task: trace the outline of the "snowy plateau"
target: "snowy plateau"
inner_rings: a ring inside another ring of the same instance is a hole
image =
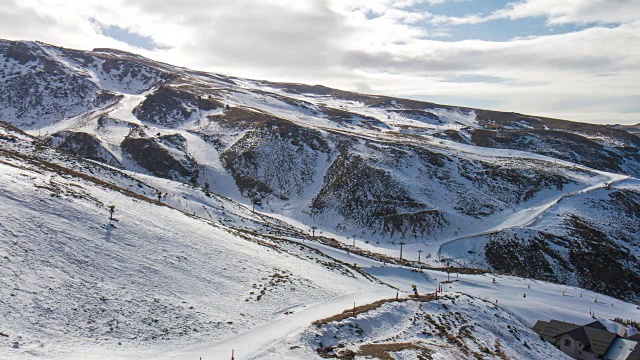
[[[640,320],[640,138],[632,127],[599,125],[342,91],[318,85],[267,82],[190,70],[113,49],[73,50],[42,43],[0,40],[0,359],[232,359],[291,359],[569,359],[532,330],[535,322],[555,319],[582,325],[597,320],[622,337],[633,335]]]

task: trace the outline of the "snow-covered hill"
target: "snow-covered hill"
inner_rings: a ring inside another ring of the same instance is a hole
[[[347,92],[318,86],[264,82],[188,70],[112,49],[72,50],[36,42],[0,41],[0,121],[0,192],[3,299],[0,303],[5,349],[18,344],[7,354],[61,357],[83,350],[85,356],[130,357],[133,351],[154,356],[214,354],[234,347],[247,356],[281,356],[286,338],[304,354],[316,354],[316,345],[305,340],[311,330],[303,331],[310,322],[340,312],[353,301],[363,304],[394,295],[393,286],[407,293],[412,282],[434,289],[442,272],[432,271],[425,277],[398,265],[415,266],[419,257],[429,267],[472,267],[576,286],[636,302],[640,295],[640,242],[636,225],[640,207],[639,164],[640,137],[619,128]],[[542,306],[524,314],[515,289],[491,289],[491,294],[507,300],[499,315],[518,332],[553,314],[586,322],[592,302],[568,300],[560,285],[543,284],[540,297],[557,296],[549,313]],[[488,276],[470,275],[456,292],[487,298]],[[614,310],[602,313],[605,318],[638,318],[635,306],[607,298]],[[412,308],[414,316],[423,316],[423,303],[389,304],[393,314]],[[443,352],[445,357],[485,350],[469,342]],[[461,314],[489,306],[480,300],[453,294],[468,302]],[[406,343],[420,342],[419,327],[405,327]],[[118,221],[109,226],[107,206],[115,204]],[[473,333],[473,337],[503,337],[494,330]],[[508,345],[503,351],[528,354],[531,349]],[[546,355],[545,344],[530,344]],[[507,277],[519,289],[522,279]],[[352,340],[343,345],[357,353]],[[436,335],[428,345],[440,346]]]
[[[46,162],[45,158],[7,147],[0,160],[0,211],[3,215],[0,225],[1,293],[2,333],[10,336],[0,338],[3,345],[1,353],[23,357],[69,356],[84,347],[116,352],[120,349],[155,352],[214,339],[222,339],[266,323],[297,307],[328,300],[339,295],[363,292],[377,293],[386,287],[369,277],[304,245],[229,228],[195,216],[181,209],[168,206],[129,190],[125,184],[132,180],[115,173],[108,175],[96,173],[93,177],[83,174],[91,165],[79,163],[72,169],[58,158],[59,164]],[[115,205],[115,220],[110,220],[108,208]],[[3,130],[3,137],[14,136]]]
[[[259,359],[294,359],[311,358],[314,353],[328,356],[336,354],[338,358],[347,359],[355,356],[359,358],[448,359],[478,358],[485,359],[514,359],[518,358],[535,359],[569,359],[548,343],[541,340],[539,336],[512,316],[494,304],[465,295],[454,294],[442,297],[438,300],[389,302],[353,317],[346,317],[312,327],[296,338],[289,341],[281,347],[261,355]]]
[[[0,129],[0,251],[1,293],[0,356],[4,358],[105,359],[141,357],[183,359],[201,357],[209,359],[226,358],[232,348],[240,358],[318,358],[321,350],[334,346],[357,352],[398,350],[410,357],[416,352],[463,358],[479,352],[493,356],[508,354],[534,358],[560,356],[555,350],[532,335],[529,329],[537,319],[562,318],[577,322],[588,322],[592,309],[603,322],[617,317],[634,320],[638,312],[636,306],[597,293],[557,285],[501,275],[496,283],[490,275],[455,275],[454,281],[444,285],[445,298],[424,303],[391,303],[380,309],[369,304],[393,296],[397,287],[403,300],[415,283],[423,294],[431,292],[448,277],[443,271],[418,271],[324,245],[304,232],[275,218],[256,213],[234,201],[179,182],[129,172],[65,154],[7,124]],[[342,326],[331,323],[319,329],[310,323],[339,313],[353,303],[370,310],[355,321],[347,319]],[[348,330],[364,329],[356,341]],[[110,205],[115,205],[115,220],[109,220]],[[464,326],[472,317],[475,325]],[[460,341],[446,344],[452,337]],[[500,300],[500,307],[489,304]],[[477,318],[480,310],[487,317]],[[354,329],[346,323],[359,324]],[[379,331],[372,324],[383,326]]]
[[[554,281],[596,290],[625,298],[637,298],[637,290],[640,286],[640,280],[637,275],[640,269],[639,257],[638,220],[640,213],[640,183],[636,179],[619,181],[608,188],[600,188],[564,198],[528,226],[511,228],[501,231],[449,242],[442,249],[444,254],[460,261],[471,263],[503,272],[513,272],[523,276]],[[478,251],[471,256],[466,252],[472,247]]]

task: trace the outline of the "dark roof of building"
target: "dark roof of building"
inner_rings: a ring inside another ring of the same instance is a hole
[[[636,347],[634,349],[631,354],[627,357],[627,360],[640,360],[640,333],[634,335],[627,338],[627,340],[630,340],[638,342],[637,343]]]
[[[603,324],[599,321],[595,321],[593,322],[585,325],[583,326],[588,327],[606,331],[608,331],[608,328]]]
[[[626,360],[640,360],[640,343],[639,343],[632,352],[627,358]]]
[[[540,320],[536,322],[536,323],[533,327],[534,332],[535,332],[540,335],[549,324],[549,322],[548,322]]]
[[[584,350],[594,353],[598,355],[603,355],[618,336],[617,334],[605,330],[601,330],[594,327],[582,326],[565,333],[576,341],[580,341],[584,346]]]
[[[556,320],[552,320],[548,322],[542,321],[538,321],[534,326],[533,330],[541,336],[547,341],[553,342],[552,338],[554,338],[575,329],[581,326],[572,323],[564,322]]]

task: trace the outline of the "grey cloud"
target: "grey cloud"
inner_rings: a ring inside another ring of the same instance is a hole
[[[490,69],[518,69],[523,70],[527,69],[540,70],[551,67],[555,71],[561,70],[582,71],[611,71],[618,67],[614,60],[605,56],[577,56],[573,57],[553,56],[548,56],[537,54],[535,49],[519,51],[513,51],[509,49],[493,51],[473,50],[460,49],[452,51],[441,52],[436,55],[428,55],[416,57],[401,57],[388,52],[371,53],[363,51],[353,51],[346,53],[343,61],[346,66],[355,69],[366,69],[370,71],[411,74],[422,76],[432,76],[438,73],[471,72]]]
[[[43,34],[53,27],[58,27],[59,23],[51,17],[39,15],[29,9],[25,9],[18,6],[14,1],[8,0],[0,0],[0,34],[4,37],[10,37],[14,39],[19,39],[32,40],[34,30]]]
[[[471,42],[439,42],[427,41],[421,47],[427,49],[423,55],[405,56],[390,52],[348,51],[343,59],[344,65],[354,69],[363,68],[373,71],[422,75],[433,75],[437,73],[472,72],[482,70],[505,70],[553,72],[563,71],[595,73],[613,73],[629,70],[640,71],[635,52],[616,44],[619,35],[628,38],[634,36],[624,32],[614,33],[617,29],[599,29],[602,33],[594,37],[586,31],[570,40],[565,36],[539,38],[502,43],[492,42],[477,43]],[[608,40],[609,44],[600,43]]]
[[[355,82],[353,85],[357,92],[364,93],[369,93],[369,94],[374,92],[372,87],[368,84],[365,82]]]
[[[160,14],[165,17],[175,13],[179,23],[193,28],[194,38],[181,50],[197,58],[222,66],[247,66],[297,70],[331,66],[337,59],[342,50],[340,41],[351,32],[341,15],[331,10],[324,1],[312,1],[307,9],[301,10],[278,4],[260,1],[241,0],[232,2],[207,2],[192,0],[178,5],[169,1],[144,1],[135,3],[146,11]]]
[[[391,73],[397,73],[425,75],[431,75],[435,72],[469,71],[482,69],[484,67],[481,63],[448,56],[444,59],[439,56],[428,55],[417,57],[402,57],[389,52],[380,52],[372,53],[360,50],[346,52],[342,61],[345,66],[355,69],[366,69],[370,71],[377,71]]]

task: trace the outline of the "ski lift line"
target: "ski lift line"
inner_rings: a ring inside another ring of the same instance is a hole
[[[627,175],[627,176],[615,179],[611,179],[596,186],[591,186],[579,191],[571,192],[564,194],[557,199],[547,204],[543,210],[534,217],[525,223],[521,224],[517,224],[500,229],[495,229],[473,234],[466,235],[458,238],[453,239],[443,243],[439,246],[437,254],[440,259],[443,247],[457,241],[463,240],[476,237],[494,234],[510,229],[521,227],[529,227],[533,225],[552,208],[561,201],[569,197],[579,194],[583,194],[607,187],[614,183],[632,179],[632,177]]]

